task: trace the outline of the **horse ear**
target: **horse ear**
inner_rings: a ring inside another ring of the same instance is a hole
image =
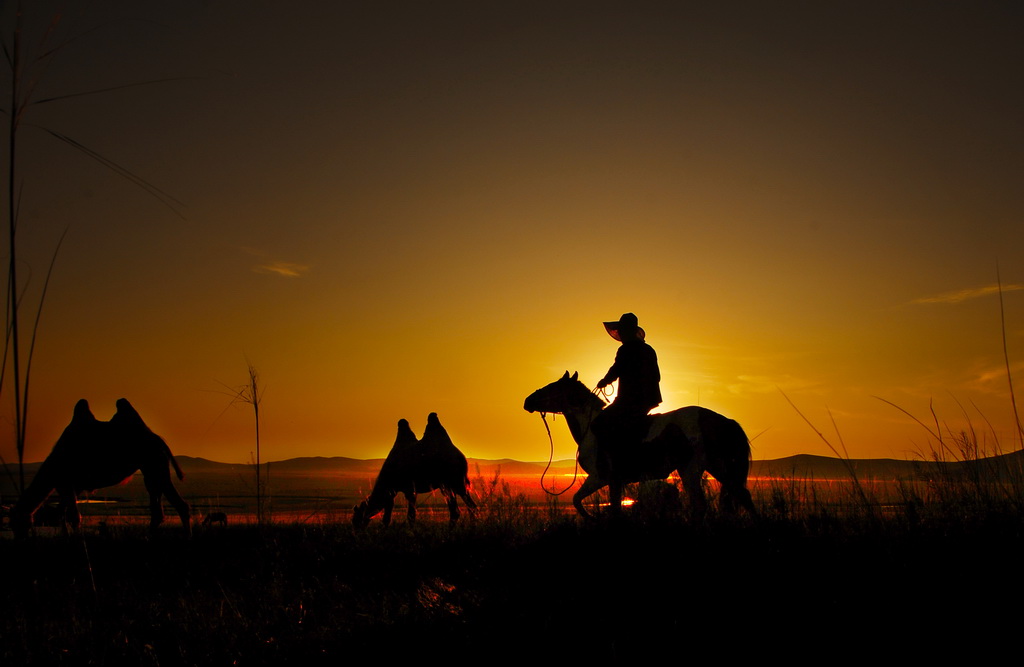
[[[569,374],[567,369],[561,379],[567,379],[569,378]]]
[[[578,380],[578,371],[573,373],[571,380],[576,381]]]

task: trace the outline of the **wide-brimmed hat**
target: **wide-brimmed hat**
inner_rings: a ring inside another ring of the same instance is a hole
[[[645,332],[642,328],[638,326],[638,319],[636,315],[632,313],[624,313],[618,321],[604,322],[604,326],[608,334],[617,341],[623,342],[620,331],[624,330],[635,329],[637,338],[641,340],[645,340]]]

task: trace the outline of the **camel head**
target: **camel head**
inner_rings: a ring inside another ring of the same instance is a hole
[[[367,501],[364,501],[353,507],[352,522],[357,529],[363,529],[368,526],[370,517],[367,514],[367,509],[368,505]]]

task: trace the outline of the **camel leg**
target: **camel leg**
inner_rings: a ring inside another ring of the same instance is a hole
[[[405,492],[404,494],[407,500],[408,509],[407,514],[407,522],[411,524],[415,522],[416,518],[416,494],[413,492]]]
[[[598,491],[607,484],[596,475],[591,475],[586,478],[583,484],[573,497],[573,504],[579,514],[584,517],[592,519],[592,515],[583,507],[583,500]]]
[[[446,489],[442,491],[446,498],[448,506],[450,518],[450,523],[452,524],[456,523],[460,515],[460,512],[457,505],[457,498],[455,493],[449,489]]]
[[[153,470],[152,468],[142,471],[145,486],[150,497],[150,501],[151,521],[150,526],[151,530],[157,529],[164,520],[165,516],[162,506],[161,498],[164,492],[165,488],[171,486],[169,471],[164,463],[163,470]]]
[[[65,534],[69,534],[69,529],[76,531],[80,528],[81,522],[81,516],[77,506],[77,494],[72,490],[58,491],[60,497],[59,508],[59,512],[63,520],[63,525]]]
[[[161,500],[161,493],[150,491],[150,501],[151,521],[150,526],[151,530],[156,530],[162,523],[165,517]]]
[[[183,499],[169,480],[168,484],[164,491],[164,494],[177,512],[180,518],[186,536],[191,536],[191,515],[188,503]]]
[[[464,490],[458,493],[462,498],[466,505],[470,510],[474,510],[477,508],[477,504],[475,502],[471,497],[467,491]]]

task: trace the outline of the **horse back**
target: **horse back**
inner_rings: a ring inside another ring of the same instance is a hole
[[[656,435],[670,424],[678,426],[686,435],[697,450],[703,453],[710,465],[719,462],[738,472],[742,469],[745,478],[749,467],[750,447],[748,438],[739,423],[710,409],[698,406],[689,406],[653,417],[652,435]]]

